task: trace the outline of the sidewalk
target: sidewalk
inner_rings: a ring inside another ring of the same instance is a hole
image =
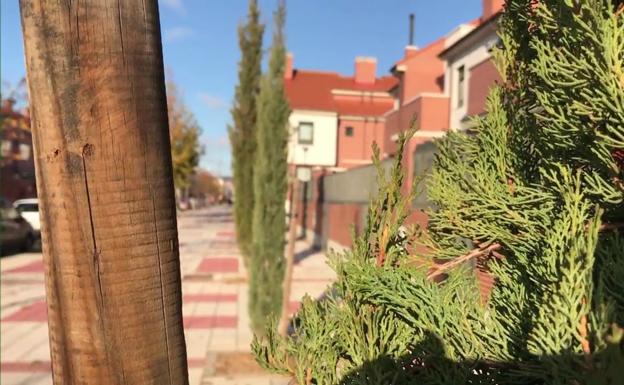
[[[286,384],[288,379],[272,376],[261,370],[255,363],[250,353],[251,334],[247,309],[247,284],[242,260],[236,246],[234,229],[230,207],[215,207],[208,209],[182,213],[178,221],[182,274],[183,309],[190,385],[251,385]],[[26,253],[2,258],[0,265],[1,277],[1,344],[0,383],[11,385],[51,384],[51,375],[41,253]],[[295,266],[293,288],[289,306],[293,311],[297,309],[302,295],[320,296],[333,279],[333,272],[327,267],[323,254],[310,249],[306,243],[300,241],[296,246],[299,261]]]

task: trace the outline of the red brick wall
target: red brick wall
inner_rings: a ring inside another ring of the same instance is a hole
[[[505,0],[482,0],[482,4],[483,8],[482,13],[482,19],[485,20],[487,19],[497,12],[501,11],[505,2]]]
[[[376,79],[376,66],[377,64],[376,59],[373,58],[357,57],[355,63],[355,71],[354,77],[356,83],[365,84],[374,84]]]
[[[411,99],[424,92],[430,92],[435,93],[443,91],[443,83],[441,80],[444,73],[444,61],[437,56],[444,49],[445,39],[439,39],[439,40],[422,49],[418,53],[413,55],[405,61],[406,70],[403,76],[403,92],[401,99],[403,103],[407,102]]]
[[[29,130],[30,121],[28,117],[11,110],[9,105],[5,105],[0,113],[3,120],[0,141],[8,146],[8,153],[0,155],[0,196],[11,201],[18,199],[36,197],[34,158],[31,133]],[[27,147],[28,158],[22,158],[22,145]]]
[[[385,127],[385,149],[388,154],[394,154],[397,148],[396,143],[390,138],[394,135],[402,131],[409,129],[413,118],[416,118],[416,126],[422,131],[444,131],[448,130],[449,114],[449,98],[440,96],[423,96],[403,106],[398,110],[386,116]]]
[[[384,122],[373,118],[363,120],[340,120],[338,130],[338,149],[337,153],[338,161],[338,167],[342,167],[349,168],[371,163],[372,155],[372,145],[374,141],[381,147],[385,146],[384,129]],[[347,136],[346,134],[347,127],[353,127],[353,136]]]
[[[467,115],[477,115],[485,112],[485,102],[491,88],[496,82],[500,82],[501,79],[495,66],[491,59],[487,59],[481,63],[471,68],[470,72],[468,90],[468,98]]]
[[[362,225],[360,218],[362,217],[362,205],[357,204],[335,203],[327,203],[328,222],[328,239],[347,247],[351,247],[352,243],[351,234],[351,230],[352,226],[355,226],[356,232],[361,231]]]
[[[383,153],[392,154],[396,152],[396,142],[395,144],[391,137],[401,131],[401,110],[396,110],[386,115],[385,119],[384,134],[384,142]]]

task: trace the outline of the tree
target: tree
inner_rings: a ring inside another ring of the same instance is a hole
[[[286,54],[284,40],[285,5],[282,1],[274,15],[275,23],[268,72],[263,76],[258,101],[257,147],[254,172],[254,204],[252,232],[253,236],[252,255],[250,262],[250,298],[249,303],[252,328],[256,333],[263,334],[270,319],[280,315],[282,292],[281,284],[284,277],[284,244],[286,226],[285,206],[287,186],[287,153],[289,105],[286,99],[283,80]]]
[[[199,161],[202,152],[202,148],[199,142],[199,137],[201,133],[201,129],[198,124],[194,115],[184,103],[174,81],[170,79],[167,83],[167,100],[169,124],[171,147],[174,184],[178,191],[189,188],[191,184],[191,180]]]
[[[624,367],[624,210],[623,168],[618,151],[624,147],[624,88],[621,83],[624,58],[624,12],[620,1],[508,0],[501,24],[501,47],[495,55],[504,82],[489,94],[487,117],[477,118],[475,134],[453,133],[438,143],[439,150],[427,190],[433,206],[427,231],[401,228],[412,197],[401,198],[400,148],[390,179],[380,171],[380,191],[368,210],[367,226],[350,251],[331,260],[339,279],[323,301],[304,300],[293,335],[283,338],[274,333],[253,343],[257,358],[267,368],[296,376],[298,383],[349,384],[621,384]],[[490,273],[495,283],[491,290],[480,286],[479,276]]]
[[[25,58],[31,101],[37,184],[40,203],[51,358],[54,384],[188,384],[186,354],[182,316],[181,279],[162,52],[157,1],[95,0],[84,2],[58,2],[22,0],[20,5],[25,44]]]
[[[229,136],[232,153],[232,166],[235,196],[234,211],[237,239],[246,267],[249,267],[249,259],[251,254],[252,236],[252,214],[254,207],[254,192],[253,187],[256,144],[257,110],[256,103],[261,75],[262,43],[264,27],[259,21],[260,13],[256,0],[249,0],[247,24],[239,26],[238,32],[241,55],[238,74],[239,82],[236,88],[234,105],[231,110],[233,123],[229,128]]]
[[[289,305],[292,289],[292,283],[294,270],[295,254],[295,246],[297,235],[297,226],[300,222],[298,219],[298,210],[300,210],[300,191],[301,189],[300,182],[296,176],[296,168],[291,176],[291,191],[290,216],[288,234],[287,254],[286,255],[284,276],[282,288],[282,306],[281,313],[277,327],[277,332],[281,335],[286,335],[288,331],[290,320],[290,310]]]
[[[200,170],[194,175],[190,189],[190,194],[195,197],[202,198],[210,198],[216,201],[223,193],[223,189],[218,178],[209,172],[205,170]]]

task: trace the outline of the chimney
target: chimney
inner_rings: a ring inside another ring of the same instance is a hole
[[[286,56],[286,60],[284,76],[285,79],[292,79],[293,77],[293,70],[294,72],[293,65],[293,54],[289,52]]]
[[[15,104],[15,100],[12,98],[9,98],[2,100],[2,104],[1,107],[2,111],[6,113],[10,113],[13,112],[13,108]]]
[[[420,51],[418,51],[418,47],[411,45],[406,47],[405,46],[404,56],[406,59],[410,58]]]
[[[361,84],[374,84],[376,79],[376,68],[377,62],[376,58],[370,57],[356,57],[355,62],[355,82]]]
[[[482,0],[483,11],[482,16],[482,20],[486,20],[498,12],[502,11],[505,1],[506,0]]]

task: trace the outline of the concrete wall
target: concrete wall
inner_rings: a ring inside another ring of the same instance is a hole
[[[291,130],[288,159],[289,164],[304,165],[331,166],[335,166],[337,161],[337,113],[313,111],[295,110],[291,114],[289,120]],[[313,144],[298,144],[298,127],[300,122],[309,122],[313,124]]]
[[[354,168],[348,171],[329,175],[324,178],[324,196],[325,202],[332,203],[368,203],[373,196],[377,193],[378,186],[377,181],[377,172],[374,164],[362,167]],[[381,165],[386,171],[390,169],[392,163],[392,159],[387,159],[382,161]]]

